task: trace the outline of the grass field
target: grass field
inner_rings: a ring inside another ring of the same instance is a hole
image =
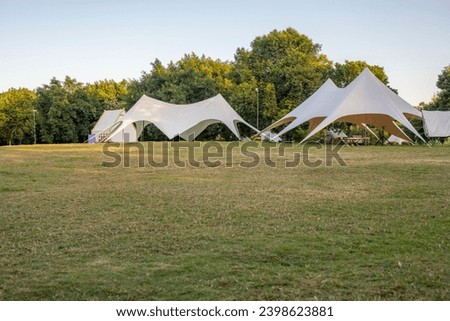
[[[130,168],[101,166],[103,160],[112,160],[102,153],[102,145],[40,145],[34,146],[0,147],[0,300],[450,300],[450,147],[399,146],[344,147],[338,152],[347,165],[308,167],[302,164],[293,168],[284,168],[283,159],[304,147],[293,147],[283,156],[275,156],[276,167],[261,164],[250,169],[237,166],[245,157],[235,151],[232,166],[179,168],[171,161],[166,168],[138,167],[137,149],[130,148]],[[313,148],[310,152],[315,160],[324,158],[324,150]],[[161,149],[155,152],[156,159],[161,156]],[[255,153],[264,155],[260,147]]]

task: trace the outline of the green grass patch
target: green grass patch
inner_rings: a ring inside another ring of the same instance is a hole
[[[101,166],[102,162],[111,160],[102,153],[102,145],[44,145],[38,146],[0,147],[0,300],[450,300],[450,147],[396,146],[345,147],[338,152],[349,166],[326,166],[285,168],[283,160],[304,151],[302,146],[289,148],[284,155],[273,155],[276,167],[261,164],[253,168],[239,168],[239,161],[248,160],[235,149],[232,166],[178,168],[171,160],[166,168],[139,167],[137,147],[129,150],[130,168]],[[325,159],[324,150],[311,149],[314,159]],[[159,161],[164,148],[154,150]],[[264,155],[263,147],[255,148],[257,155]],[[187,159],[185,150],[180,158]]]

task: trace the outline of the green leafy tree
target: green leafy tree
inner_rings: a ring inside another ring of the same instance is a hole
[[[249,50],[240,48],[236,51],[234,64],[230,75],[237,88],[242,87],[244,83],[256,85],[262,98],[261,103],[261,126],[265,126],[277,120],[280,115],[284,115],[309,97],[326,79],[332,68],[332,63],[321,51],[321,45],[314,43],[311,39],[292,28],[288,28],[282,31],[274,30],[268,34],[255,38],[252,42]],[[256,124],[256,115],[247,120]],[[253,105],[248,105],[248,108],[253,110]]]
[[[241,117],[251,124],[256,127],[257,100],[257,94],[255,90],[257,87],[256,81],[253,77],[252,81],[248,81],[235,85],[233,90],[225,97],[229,103],[236,111]],[[239,129],[242,134],[248,136],[252,133],[250,129],[246,126]]]
[[[223,62],[203,56],[200,57],[194,54],[186,55],[176,63],[171,62],[165,68],[159,60],[155,60],[152,64],[152,69],[149,73],[143,72],[141,78],[130,83],[130,102],[133,103],[138,100],[143,93],[154,98],[168,102],[179,104],[197,102],[228,91],[232,84],[228,78],[228,74],[231,67],[229,63]]]
[[[352,82],[365,68],[369,68],[374,75],[382,82],[386,85],[389,83],[387,75],[386,75],[383,67],[376,65],[370,65],[364,61],[353,61],[345,60],[345,64],[335,63],[334,68],[330,76],[337,86],[342,88],[346,86]]]
[[[39,126],[38,127],[38,136],[40,141],[44,143],[54,143],[63,140],[59,137],[62,132],[67,131],[67,128],[59,130],[62,127],[67,126],[61,120],[63,112],[67,105],[69,104],[66,90],[65,91],[61,82],[55,78],[53,78],[48,85],[46,84],[36,90],[37,94],[36,107],[39,116],[38,119]]]
[[[45,143],[61,143],[84,142],[87,138],[90,128],[98,117],[98,101],[90,95],[83,84],[69,77],[66,77],[64,83],[54,78],[51,80],[49,85],[45,85],[37,89],[36,107],[39,115],[39,136],[41,141]]]
[[[126,108],[127,104],[126,100],[128,93],[128,84],[126,80],[122,80],[121,82],[117,82],[113,80],[104,80],[100,81],[97,81],[92,84],[87,84],[85,89],[88,94],[94,98],[98,100],[99,105],[98,114],[99,117],[104,110],[108,110],[121,109]]]
[[[263,119],[269,120],[272,119],[276,119],[280,118],[285,115],[280,115],[280,111],[282,113],[284,112],[278,108],[276,97],[276,92],[275,87],[273,83],[267,83],[263,91],[263,95],[264,94],[261,98],[262,104],[264,108],[262,112]],[[262,125],[261,129],[271,124],[267,123]]]
[[[2,127],[5,123],[7,119],[6,112],[6,104],[0,102],[0,127]],[[5,93],[1,93],[0,95],[0,99],[2,99],[1,96]]]
[[[84,88],[80,88],[73,93],[69,97],[69,109],[71,110],[72,120],[74,127],[74,135],[73,140],[80,143],[86,141],[91,129],[95,123],[98,119],[98,112],[99,108],[98,103],[93,97],[88,94]]]
[[[438,110],[445,111],[450,110],[450,65],[447,65],[442,71],[438,78],[436,85],[440,90],[433,98],[431,102],[422,106],[427,110]]]
[[[6,92],[0,94],[0,139],[6,142],[10,145],[15,141],[21,142],[24,138],[28,136],[30,142],[32,142],[34,128],[33,127],[33,106],[36,95],[34,92],[24,88],[16,89],[12,88]]]

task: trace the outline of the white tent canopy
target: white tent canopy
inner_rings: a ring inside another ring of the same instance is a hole
[[[403,139],[412,141],[400,128],[395,122],[399,122],[407,128],[424,142],[425,141],[411,124],[408,119],[414,117],[421,118],[421,113],[387,87],[366,67],[361,74],[342,90],[341,94],[335,96],[333,103],[333,111],[316,127],[307,135],[303,141],[308,139],[315,134],[333,122],[349,122],[359,124],[371,125]]]
[[[385,86],[369,69],[365,68],[362,73],[343,89],[337,88],[331,80],[327,80],[312,96],[280,120],[267,128],[270,129],[289,121],[293,121],[277,135],[280,136],[304,122],[309,121],[309,133],[303,141],[308,139],[318,132],[334,122],[348,122],[360,125],[367,129],[367,125],[371,125],[409,141],[411,140],[395,122],[399,122],[425,142],[421,136],[410,123],[408,118],[414,117],[421,118],[421,113]]]
[[[136,134],[136,130],[133,125],[130,125],[125,128],[124,129],[123,133],[118,133],[112,136],[110,135],[113,128],[113,125],[122,120],[125,114],[125,109],[120,109],[118,110],[108,110],[104,111],[95,125],[91,132],[92,135],[95,135],[95,142],[100,141],[109,136],[109,140],[113,142],[133,142],[137,141]]]
[[[423,118],[423,122],[425,134],[428,137],[450,137],[450,111],[430,111],[422,110]]]
[[[241,118],[220,94],[216,96],[206,100],[191,104],[182,104],[178,105],[168,103],[143,95],[116,126],[113,135],[118,133],[131,124],[136,124],[138,138],[146,125],[152,123],[166,135],[170,140],[178,135],[185,140],[193,140],[208,126],[215,123],[223,123],[231,130],[236,137],[241,138],[237,127],[237,123],[242,123],[257,131],[254,127]]]

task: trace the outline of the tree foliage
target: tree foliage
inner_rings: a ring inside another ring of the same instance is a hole
[[[98,110],[100,114],[105,110],[123,109],[127,107],[128,84],[127,81],[123,80],[121,82],[117,82],[113,80],[102,80],[92,83],[94,84],[87,84],[85,88],[87,93],[92,97],[97,100],[100,106]]]
[[[339,87],[343,88],[352,82],[365,68],[369,68],[374,75],[382,82],[386,85],[389,83],[387,75],[386,75],[383,67],[376,65],[370,65],[364,61],[353,61],[345,60],[344,64],[336,63],[330,77],[335,83]]]
[[[236,52],[231,77],[236,86],[240,86],[244,83],[253,85],[258,88],[262,119],[260,127],[264,127],[275,121],[280,116],[291,110],[310,96],[326,79],[332,68],[332,63],[325,55],[320,53],[321,47],[306,36],[299,33],[292,27],[282,31],[274,30],[268,34],[256,38],[252,42],[249,50],[240,47]],[[248,121],[256,124],[256,111]],[[255,92],[248,91],[249,95],[254,96]],[[253,99],[246,97],[247,102]]]
[[[33,118],[33,105],[36,95],[34,92],[24,88],[18,89],[11,89],[6,92],[0,94],[0,140],[2,140],[10,145],[15,141],[21,142],[24,138],[28,137],[28,142],[32,142],[31,137],[34,137]]]
[[[435,96],[430,103],[423,106],[425,110],[438,110],[445,111],[450,110],[450,65],[447,65],[442,71],[438,78],[436,85],[440,90]]]
[[[152,70],[149,72],[143,72],[140,79],[130,83],[130,90],[131,102],[137,101],[143,93],[157,99],[176,104],[183,104],[194,103],[211,97],[220,93],[224,93],[228,92],[231,86],[231,82],[228,76],[231,66],[229,63],[203,56],[200,57],[193,53],[185,55],[182,59],[177,62],[170,62],[166,68],[157,58],[152,64]]]
[[[117,85],[110,81],[99,82],[92,85],[85,85],[67,76],[63,82],[53,78],[49,85],[45,85],[37,89],[36,109],[38,110],[39,120],[39,141],[45,143],[65,143],[82,142],[86,141],[91,128],[103,110],[107,109],[120,107],[118,96],[124,92],[120,84]]]

